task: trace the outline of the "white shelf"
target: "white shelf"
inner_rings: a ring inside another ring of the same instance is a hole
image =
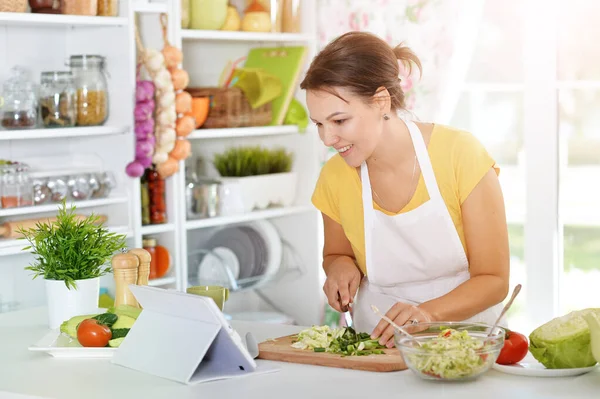
[[[240,215],[223,217],[219,217],[196,220],[191,220],[186,222],[186,229],[191,230],[226,225],[264,219],[274,218],[312,211],[315,208],[307,206],[295,206],[297,207],[279,208],[257,211]]]
[[[0,217],[16,216],[40,213],[55,212],[61,207],[60,203],[56,204],[52,204],[35,206],[0,209]],[[67,202],[67,209],[68,209],[75,204],[76,210],[86,208],[117,204],[128,203],[128,197],[124,196],[116,196],[108,198],[78,201]]]
[[[249,137],[275,135],[296,134],[300,131],[296,125],[283,125],[279,126],[248,127],[236,128],[204,129],[197,129],[189,135],[186,139],[204,139],[227,138]]]
[[[155,279],[149,280],[148,285],[151,286],[161,286],[165,285],[174,284],[176,283],[176,277],[166,277]]]
[[[168,13],[168,8],[166,3],[145,3],[139,2],[141,3],[134,3],[133,8],[135,12],[144,13]]]
[[[220,41],[232,41],[255,42],[295,42],[299,43],[310,42],[313,38],[312,36],[304,34],[280,33],[247,32],[241,31],[229,31],[207,30],[196,30],[188,29],[181,31],[181,37],[185,40],[197,40]]]
[[[131,129],[129,127],[121,126],[117,127],[109,126],[98,126],[96,127],[82,127],[60,128],[30,129],[8,130],[0,130],[0,140],[15,140],[38,139],[48,139],[72,137],[82,137],[101,136],[125,134]]]
[[[22,249],[29,245],[29,242],[23,239],[0,239],[0,257],[4,256],[29,253],[32,251],[30,250],[25,251]],[[128,237],[132,237],[133,233],[127,226],[117,226],[113,227],[108,227],[108,230],[113,233],[120,234],[124,234]]]
[[[52,27],[71,26],[84,27],[88,26],[93,27],[99,27],[104,26],[109,27],[124,26],[128,25],[128,19],[120,17],[109,17],[87,16],[67,15],[45,14],[23,13],[0,12],[0,25],[13,25],[43,27]]]
[[[175,230],[175,226],[172,224],[159,224],[155,225],[150,225],[142,226],[141,229],[141,234],[144,235],[158,234],[167,232],[171,232]]]

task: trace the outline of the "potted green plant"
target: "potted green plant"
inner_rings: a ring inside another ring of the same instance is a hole
[[[293,153],[289,152],[282,148],[269,149],[258,146],[243,146],[228,149],[214,156],[213,164],[220,175],[223,183],[227,184],[238,183],[241,187],[241,195],[243,199],[245,212],[279,206],[291,206],[295,199],[297,178],[296,173],[292,172],[293,158]]]
[[[35,227],[28,229],[21,228],[19,232],[30,244],[23,250],[31,250],[36,260],[24,269],[34,272],[33,279],[42,276],[45,282],[49,321],[49,327],[53,329],[59,327],[62,322],[73,316],[96,313],[98,308],[100,277],[111,272],[110,260],[115,253],[125,248],[126,236],[110,232],[101,222],[101,217],[93,214],[87,217],[75,215],[75,205],[68,210],[64,200],[55,221],[38,222]]]

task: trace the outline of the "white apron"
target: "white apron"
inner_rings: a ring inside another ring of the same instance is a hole
[[[405,120],[411,136],[426,188],[430,198],[427,202],[411,211],[392,216],[374,210],[373,206],[370,181],[366,163],[361,164],[362,197],[364,212],[365,247],[367,275],[361,283],[353,310],[353,322],[357,331],[371,333],[380,319],[371,309],[371,305],[377,306],[384,314],[397,302],[418,305],[446,294],[470,278],[468,261],[455,226],[441,195],[422,134],[414,122]],[[498,304],[465,321],[494,324],[502,309],[502,304]]]

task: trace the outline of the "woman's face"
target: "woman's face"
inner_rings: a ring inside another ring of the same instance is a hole
[[[353,167],[357,167],[370,157],[378,143],[382,129],[383,113],[380,107],[368,104],[361,98],[353,94],[349,90],[342,88],[334,89],[345,101],[335,95],[323,90],[307,90],[307,104],[311,120],[317,125],[320,138],[326,146],[335,148],[348,164]]]

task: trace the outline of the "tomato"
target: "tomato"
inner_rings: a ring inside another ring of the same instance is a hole
[[[497,364],[508,365],[518,363],[527,355],[528,349],[528,339],[522,334],[513,331],[507,330],[504,345],[496,361]]]
[[[112,332],[108,326],[101,324],[96,319],[86,319],[79,324],[77,330],[77,338],[80,344],[85,347],[105,347],[112,336]]]

